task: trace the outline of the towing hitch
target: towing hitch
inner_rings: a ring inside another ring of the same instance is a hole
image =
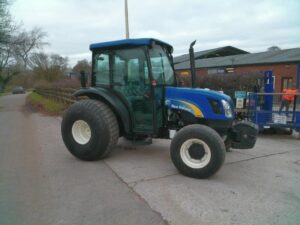
[[[247,121],[242,121],[240,122],[239,122],[234,125],[229,133],[229,137],[231,142],[231,147],[235,149],[249,149],[253,148],[256,142],[257,137],[258,133],[258,126],[255,124],[251,122]]]

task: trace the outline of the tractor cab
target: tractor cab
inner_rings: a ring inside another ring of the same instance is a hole
[[[168,86],[176,86],[176,80],[173,66],[172,65],[172,47],[166,43],[153,39],[127,39],[125,40],[108,42],[90,45],[90,48],[93,53],[92,80],[92,87],[99,88],[108,88],[113,91],[113,94],[117,95],[129,110],[132,126],[133,133],[148,134],[157,133],[159,128],[163,126],[163,110],[165,93],[164,88]]]

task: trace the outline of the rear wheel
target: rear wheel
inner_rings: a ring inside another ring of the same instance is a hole
[[[109,107],[104,103],[94,100],[83,100],[73,104],[65,113],[63,117],[61,129],[63,140],[69,151],[76,157],[82,160],[92,161],[103,158],[108,155],[117,142],[119,135],[119,129],[116,117]]]
[[[171,143],[171,157],[174,164],[179,171],[184,175],[196,178],[207,178],[213,175],[220,169],[224,162],[225,156],[225,147],[224,142],[217,132],[209,127],[201,125],[190,125],[181,129],[175,136]]]

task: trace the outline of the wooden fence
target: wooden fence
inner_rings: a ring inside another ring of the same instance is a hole
[[[47,98],[49,98],[55,101],[65,103],[63,104],[70,105],[72,104],[79,99],[71,95],[75,92],[76,89],[70,88],[62,88],[58,87],[46,88],[42,88],[40,87],[35,90],[38,94],[39,94]]]

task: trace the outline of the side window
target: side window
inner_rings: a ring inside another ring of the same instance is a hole
[[[293,81],[292,77],[283,77],[282,80],[282,90],[287,89],[293,88],[292,87]]]
[[[120,85],[124,85],[124,84],[127,79],[128,75],[126,69],[126,61],[119,56],[118,55],[114,55],[113,73],[113,80],[114,84]]]
[[[150,57],[151,62],[152,72],[153,79],[157,81],[159,84],[163,84],[163,66],[162,59],[160,55],[160,52],[156,51],[156,49],[151,49],[150,52]]]
[[[110,84],[109,64],[109,55],[105,53],[99,53],[101,54],[96,54],[94,60],[95,61],[94,66],[95,85],[103,84],[105,85]]]
[[[149,73],[148,66],[147,65],[147,61],[144,61],[144,74],[145,84],[150,84]]]
[[[121,85],[125,85],[132,82],[144,84],[149,84],[149,75],[146,58],[143,50],[139,48],[135,48],[131,49],[127,49],[117,50],[113,52],[113,83]]]
[[[171,65],[169,59],[164,51],[161,46],[155,46],[154,48],[150,49],[149,53],[151,62],[152,72],[153,77],[159,84],[174,85],[175,77],[174,79],[175,74]]]
[[[129,81],[135,81],[140,80],[139,63],[139,59],[130,59],[128,62],[128,67]]]

